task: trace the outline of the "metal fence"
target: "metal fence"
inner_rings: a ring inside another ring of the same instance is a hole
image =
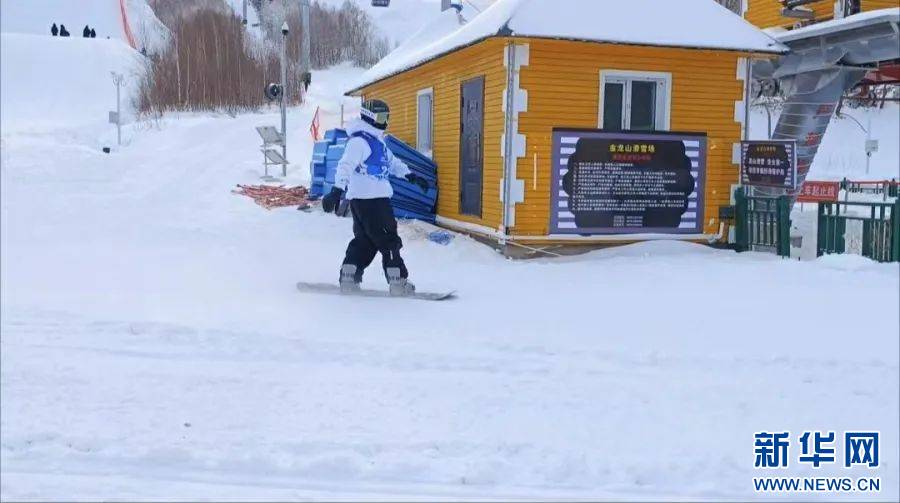
[[[847,253],[853,247],[862,255],[878,262],[900,262],[900,198],[892,202],[836,201],[818,202],[816,245],[816,256]],[[746,195],[746,188],[740,187],[735,192],[735,247],[737,251],[769,251],[783,257],[791,257],[791,209],[793,204],[790,196],[771,197]],[[894,190],[891,185],[884,185],[883,190]],[[851,240],[856,241],[857,246],[848,246]]]
[[[900,183],[896,179],[880,181],[853,181],[845,179],[841,181],[841,190],[845,191],[845,201],[852,194],[857,194],[880,195],[885,202],[889,198],[896,198],[900,192]]]
[[[792,204],[792,200],[790,196],[771,197],[746,195],[745,188],[741,187],[735,192],[736,212],[736,245],[737,251],[771,251],[783,257],[790,257],[790,232],[791,226],[790,211]]]
[[[880,262],[900,262],[900,199],[892,203],[862,202],[831,202],[819,203],[818,214],[817,256],[847,252],[847,235],[848,223],[859,222],[862,228],[861,255]]]

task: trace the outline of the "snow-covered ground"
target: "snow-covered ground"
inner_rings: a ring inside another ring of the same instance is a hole
[[[50,36],[51,25],[64,25],[73,38],[81,38],[83,30],[86,24],[95,30],[97,39],[109,39],[126,40],[120,0],[0,0],[0,32]],[[158,51],[169,41],[171,34],[156,16],[146,0],[124,0],[125,13],[139,50],[145,46],[150,53]]]
[[[458,289],[460,298],[442,303],[318,296],[296,292],[295,281],[335,281],[351,222],[318,212],[263,209],[231,191],[238,184],[258,184],[262,169],[255,126],[279,123],[277,112],[241,115],[175,114],[156,122],[132,122],[124,129],[124,146],[116,149],[113,126],[77,118],[107,109],[111,83],[69,89],[65,80],[52,81],[47,89],[89,109],[74,113],[63,103],[45,110],[50,120],[38,123],[27,107],[10,106],[28,89],[7,86],[8,60],[4,35],[0,188],[0,498],[4,500],[303,500],[614,499],[618,500],[825,499],[897,500],[900,496],[900,342],[900,279],[897,264],[877,264],[855,256],[834,256],[812,261],[784,261],[766,253],[737,254],[684,243],[646,243],[562,259],[511,261],[461,235],[444,247],[426,239],[427,225],[402,225],[412,279],[422,290]],[[791,431],[790,467],[774,476],[881,477],[880,493],[762,494],[753,490],[753,477],[774,474],[754,469],[754,432]],[[289,111],[289,185],[308,183],[309,127],[316,106],[322,106],[324,129],[339,124],[340,90],[361,71],[343,67],[316,74],[306,106]],[[880,430],[880,468],[872,470],[829,465],[817,470],[796,462],[803,430]],[[382,288],[381,273],[372,268],[365,282]],[[52,52],[41,43],[21,51]]]

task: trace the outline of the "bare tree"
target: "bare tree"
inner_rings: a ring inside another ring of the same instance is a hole
[[[715,0],[720,4],[727,8],[738,15],[743,15],[742,10],[742,0]]]
[[[148,70],[140,90],[138,107],[143,113],[159,115],[168,110],[217,110],[233,113],[258,109],[268,103],[263,92],[264,84],[280,80],[280,63],[281,25],[286,19],[291,27],[287,41],[287,85],[290,90],[301,89],[303,72],[308,70],[299,67],[303,34],[300,19],[299,2],[261,1],[251,0],[253,7],[258,9],[265,38],[260,40],[249,37],[238,16],[220,0],[150,0],[156,14],[170,30],[174,40],[164,52],[150,55],[147,61]],[[348,0],[339,8],[315,2],[311,7],[311,64],[316,70],[345,62],[368,68],[389,53],[390,44],[386,38],[378,36],[369,15],[356,4]],[[302,93],[289,92],[290,105],[302,102]]]
[[[170,51],[148,58],[148,68],[139,93],[139,110],[146,113],[159,113],[169,110],[214,110],[232,113],[257,109],[268,102],[263,93],[264,85],[270,81],[277,81],[279,76],[279,62],[275,53],[259,59],[246,50],[245,32],[238,18],[232,14],[211,10],[204,10],[171,19],[175,42]],[[295,72],[288,72],[289,86],[297,90],[300,84],[300,75]],[[300,103],[300,93],[291,93],[291,104]]]

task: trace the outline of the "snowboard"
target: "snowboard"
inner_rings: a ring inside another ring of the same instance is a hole
[[[338,284],[326,283],[311,283],[302,281],[297,283],[298,290],[309,293],[316,293],[338,295],[400,299],[410,299],[430,301],[440,301],[453,298],[457,295],[455,291],[441,293],[435,292],[422,292],[418,291],[411,295],[401,296],[393,296],[386,290],[367,289],[363,288],[356,292],[350,293],[346,293],[342,292]]]

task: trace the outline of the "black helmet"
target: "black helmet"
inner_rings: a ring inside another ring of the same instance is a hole
[[[377,129],[384,130],[387,128],[390,115],[390,110],[388,105],[384,101],[378,100],[367,100],[362,106],[360,115],[363,120]]]

